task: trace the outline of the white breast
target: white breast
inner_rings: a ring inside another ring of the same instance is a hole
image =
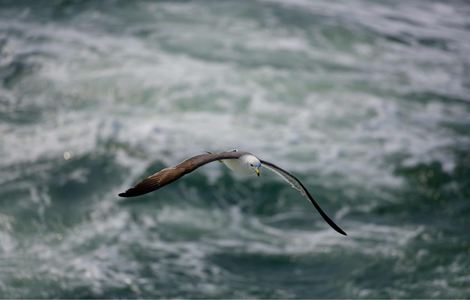
[[[242,174],[249,175],[254,173],[253,170],[252,170],[244,164],[238,159],[229,159],[225,160],[222,160],[222,161],[228,168],[237,173]]]

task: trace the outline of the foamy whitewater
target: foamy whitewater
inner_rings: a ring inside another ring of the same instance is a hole
[[[470,5],[464,1],[326,1],[113,1],[57,1],[46,4],[38,1],[2,1],[0,5],[0,298],[367,298],[468,298],[470,294],[470,54]],[[278,177],[264,170],[258,179],[239,178],[216,162],[155,193],[123,201],[116,195],[149,174],[203,152],[235,149],[245,150],[288,169],[303,181],[327,213],[349,234],[346,238],[331,230],[305,198]]]

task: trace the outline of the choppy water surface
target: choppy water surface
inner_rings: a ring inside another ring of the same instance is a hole
[[[0,14],[0,297],[256,297],[337,297],[470,297],[470,17],[470,5],[463,1],[284,1],[194,1],[184,2],[120,1],[55,1],[47,5],[36,1],[1,1]],[[150,173],[204,151],[219,151],[233,148],[247,150],[289,169],[306,183],[323,207],[350,235],[344,238],[330,229],[308,203],[285,183],[266,171],[260,178],[237,178],[218,164],[209,165],[161,191],[123,203],[116,195]]]

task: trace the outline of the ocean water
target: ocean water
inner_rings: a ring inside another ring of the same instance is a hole
[[[248,1],[0,1],[0,298],[345,298],[470,298],[470,6],[468,1],[322,1],[294,0]],[[327,226],[309,202],[279,178],[262,169],[262,177],[238,178],[218,163],[210,164],[157,192],[124,201],[116,195],[151,173],[205,151],[221,151],[235,148],[249,151],[290,171],[302,180],[328,214],[349,234],[344,238]]]

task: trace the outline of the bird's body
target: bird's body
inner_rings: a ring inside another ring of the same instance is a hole
[[[237,158],[239,159],[225,159],[221,160],[222,163],[230,169],[236,173],[246,175],[253,175],[253,168],[255,168],[255,173],[259,175],[259,168],[261,164],[258,158],[257,158],[253,155],[249,153],[247,153]]]
[[[294,176],[285,170],[269,162],[261,160],[251,153],[233,150],[232,151],[217,153],[210,153],[210,152],[192,157],[180,163],[174,167],[166,168],[146,178],[135,186],[120,194],[121,197],[133,197],[145,194],[157,190],[162,187],[175,181],[198,168],[208,163],[215,161],[219,161],[235,172],[241,174],[255,174],[259,176],[261,165],[279,175],[296,189],[303,195],[307,197],[318,211],[325,221],[334,229],[345,236],[347,234],[329,218],[302,183]]]
[[[248,171],[244,168],[243,167],[238,160],[227,160],[225,159],[220,161],[231,170],[237,173],[242,174],[246,174],[247,172]]]

